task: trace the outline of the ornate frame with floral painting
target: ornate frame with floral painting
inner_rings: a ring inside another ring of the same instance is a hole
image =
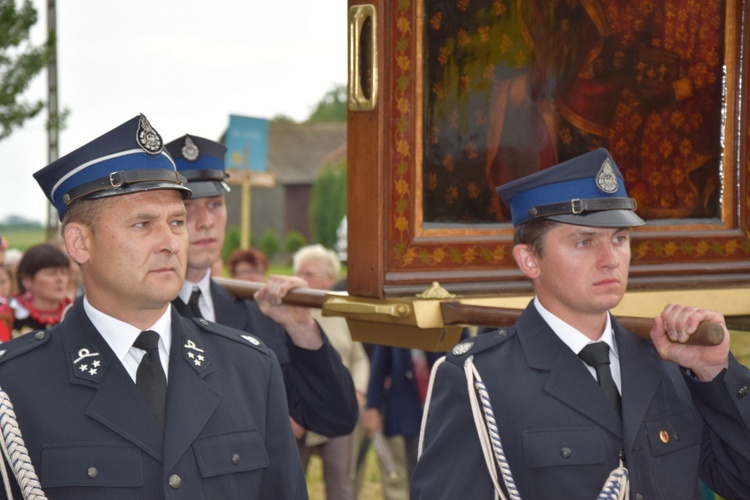
[[[383,0],[367,5],[350,0],[349,171],[349,292],[373,298],[411,294],[438,280],[448,290],[464,293],[514,293],[530,289],[516,268],[511,253],[513,230],[506,210],[495,193],[495,186],[598,147],[607,147],[624,175],[629,194],[635,198],[648,226],[633,231],[631,289],[680,287],[697,281],[719,287],[741,286],[750,278],[750,193],[748,186],[747,108],[740,98],[746,92],[747,64],[740,56],[749,46],[745,25],[749,8],[743,0],[628,2],[620,0],[579,0],[572,2],[505,0]]]

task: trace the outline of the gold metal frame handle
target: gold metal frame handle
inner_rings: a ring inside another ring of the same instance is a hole
[[[378,62],[377,43],[377,19],[375,6],[371,4],[354,5],[349,8],[349,67],[348,108],[352,111],[371,111],[376,107],[378,90],[378,77],[377,66]]]

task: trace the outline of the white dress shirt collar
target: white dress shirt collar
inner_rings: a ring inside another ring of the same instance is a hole
[[[135,382],[135,375],[140,359],[145,353],[138,349],[132,347],[141,330],[136,327],[108,315],[98,310],[91,305],[86,296],[84,296],[83,303],[84,310],[88,317],[118,358],[123,364]],[[158,332],[161,341],[159,345],[160,358],[166,374],[168,374],[169,351],[171,347],[171,303],[163,315],[151,326],[146,329]]]
[[[201,293],[199,301],[199,308],[204,319],[215,322],[215,310],[210,287],[211,283],[211,277],[210,270],[209,268],[199,282],[193,283],[187,280],[184,281],[178,298],[183,301],[183,303],[187,304],[195,286],[200,289]]]

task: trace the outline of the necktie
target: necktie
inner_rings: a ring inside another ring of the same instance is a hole
[[[139,365],[136,374],[136,384],[154,413],[163,431],[166,411],[166,390],[167,386],[165,373],[160,360],[158,348],[159,335],[155,331],[142,331],[134,343],[133,346],[146,352]]]
[[[194,287],[189,299],[188,303],[188,307],[194,315],[194,316],[198,318],[203,318],[198,304],[201,293],[200,288]]]
[[[597,379],[600,385],[607,396],[612,402],[617,413],[621,415],[621,406],[620,395],[612,376],[610,368],[609,351],[609,346],[604,342],[597,342],[589,344],[579,353],[579,357],[590,366],[594,367],[597,375]]]

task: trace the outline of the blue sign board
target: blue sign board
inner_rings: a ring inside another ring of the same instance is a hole
[[[264,119],[237,115],[230,115],[229,126],[226,133],[225,142],[227,149],[225,162],[228,169],[243,170],[249,170],[263,173],[267,168],[268,121]]]

